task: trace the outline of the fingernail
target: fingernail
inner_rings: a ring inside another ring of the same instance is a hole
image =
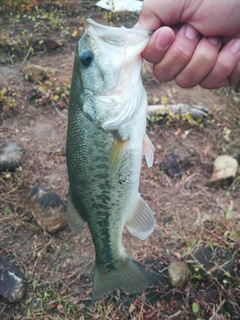
[[[165,49],[170,45],[172,38],[172,36],[167,32],[163,31],[159,33],[155,41],[155,44],[157,48],[161,49]]]
[[[236,39],[232,44],[230,48],[230,49],[233,54],[238,54],[240,50],[240,39]]]
[[[186,25],[185,29],[185,33],[186,37],[192,40],[193,40],[197,39],[199,34],[197,30],[190,25]]]
[[[218,37],[208,37],[209,42],[210,42],[215,45],[218,45],[220,42],[220,38]]]

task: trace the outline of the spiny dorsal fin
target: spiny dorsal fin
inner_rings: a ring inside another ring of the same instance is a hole
[[[67,207],[67,218],[68,224],[71,229],[72,230],[76,232],[81,230],[83,227],[85,222],[80,215],[80,214],[75,207],[73,203],[70,194],[70,190],[68,194]]]
[[[138,194],[133,212],[127,221],[126,224],[127,229],[135,236],[142,240],[144,240],[151,234],[154,229],[156,223],[152,212],[147,203],[143,200],[139,194]]]

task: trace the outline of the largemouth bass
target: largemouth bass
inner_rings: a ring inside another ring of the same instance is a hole
[[[142,62],[141,53],[150,39],[147,31],[110,27],[98,24],[88,18],[85,31],[78,43],[74,63],[69,106],[67,140],[67,161],[69,180],[68,205],[67,210],[68,223],[72,230],[80,231],[86,221],[90,230],[95,248],[95,262],[92,293],[93,299],[97,299],[117,288],[133,293],[138,292],[148,287],[149,280],[136,264],[124,251],[122,244],[122,233],[125,225],[131,233],[141,239],[145,239],[153,232],[155,221],[151,210],[138,192],[142,155],[145,155],[148,165],[152,166],[154,148],[146,134],[146,118],[147,98],[140,75]]]

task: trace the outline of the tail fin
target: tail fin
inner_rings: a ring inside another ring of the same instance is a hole
[[[119,268],[112,270],[103,272],[99,270],[98,266],[95,264],[93,280],[92,299],[96,300],[118,288],[119,288],[130,293],[136,293],[141,291],[145,289],[149,286],[149,282],[147,278],[134,261],[130,257],[126,256],[125,261],[121,261],[119,264]]]

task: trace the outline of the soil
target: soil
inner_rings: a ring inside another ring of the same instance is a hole
[[[91,300],[92,273],[94,262],[94,247],[87,227],[80,233],[74,233],[67,227],[52,235],[42,231],[33,218],[27,195],[32,185],[39,184],[55,192],[62,200],[66,201],[68,185],[65,152],[67,121],[63,115],[67,116],[69,89],[76,44],[83,31],[85,19],[89,17],[103,24],[132,27],[137,20],[137,15],[130,13],[113,13],[98,9],[91,3],[86,6],[60,8],[48,6],[43,9],[45,13],[55,12],[55,23],[50,20],[33,20],[33,11],[17,19],[7,14],[1,14],[1,55],[12,56],[13,64],[0,64],[0,91],[5,87],[7,91],[0,101],[0,145],[12,140],[22,146],[24,151],[21,167],[12,173],[0,172],[0,255],[7,258],[22,270],[27,283],[27,289],[23,301],[12,304],[0,297],[0,319],[189,319],[240,319],[239,247],[240,241],[240,196],[239,175],[231,185],[208,186],[208,182],[213,170],[213,161],[220,154],[237,155],[240,151],[239,125],[240,121],[239,95],[233,93],[231,89],[205,90],[199,87],[186,90],[179,88],[174,82],[160,83],[153,77],[150,64],[143,63],[143,80],[148,96],[149,104],[154,104],[167,99],[168,103],[184,103],[201,105],[208,109],[211,116],[201,123],[166,115],[163,119],[154,118],[148,119],[147,132],[156,149],[153,167],[148,169],[143,159],[140,189],[141,194],[153,210],[157,225],[152,235],[145,241],[140,241],[124,230],[123,243],[128,254],[136,261],[162,275],[161,282],[153,284],[147,291],[134,295],[117,291],[96,302]],[[180,288],[174,288],[168,281],[167,268],[172,261],[188,261],[196,248],[205,246],[227,252],[234,256],[234,264],[231,270],[218,278],[208,273],[206,277],[198,274],[197,268],[193,268],[191,278]],[[27,57],[26,61],[51,69],[50,77],[37,83],[32,83],[25,79],[21,72],[28,49],[23,45],[24,36],[34,32],[36,41],[49,38],[62,44],[56,48],[37,48]],[[159,169],[159,163],[165,161],[172,152],[187,158],[190,164],[178,178],[172,178]],[[57,113],[51,102],[53,95],[58,95],[56,105],[61,114]],[[4,39],[8,36],[12,39],[21,39],[16,43],[8,45]],[[29,101],[29,95],[33,89],[39,92]],[[62,92],[55,90],[60,85]],[[189,180],[194,182],[186,187]],[[63,22],[56,19],[60,16]]]

